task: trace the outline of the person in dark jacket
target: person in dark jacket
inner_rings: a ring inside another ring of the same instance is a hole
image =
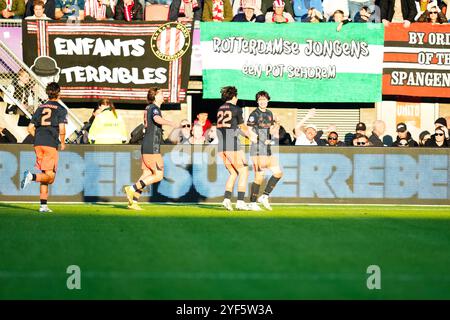
[[[254,2],[250,1],[247,1],[243,2],[243,8],[242,6],[243,12],[239,13],[234,16],[232,21],[235,22],[258,22],[262,23],[265,22],[265,16],[261,14],[261,15],[257,16],[255,13],[255,6]]]
[[[201,20],[202,16],[203,0],[192,0],[186,3],[184,0],[173,0],[170,5],[169,10],[169,21],[186,20]],[[188,8],[188,10],[185,9]]]
[[[409,25],[409,23],[414,22],[415,17],[417,14],[417,9],[414,0],[382,0],[380,6],[381,4],[381,19],[383,23],[396,22],[401,23],[405,23],[405,26]]]
[[[425,143],[425,147],[442,148],[449,148],[450,144],[447,138],[448,138],[448,132],[445,127],[441,126],[435,129],[435,134]]]
[[[55,18],[55,0],[43,0],[44,4],[44,14],[49,18],[54,20]],[[34,1],[32,0],[28,0],[26,4],[24,17],[33,16],[34,14]]]
[[[114,20],[132,21],[136,21],[143,20],[143,9],[141,4],[136,0],[119,0],[115,8],[115,13]]]
[[[5,128],[1,128],[0,126],[0,143],[17,143],[17,140],[14,135]]]
[[[417,142],[416,141],[412,139],[412,137],[410,133],[407,129],[407,127],[405,123],[401,123],[397,124],[397,137],[395,141],[393,142],[392,147],[417,147],[419,146]]]
[[[384,145],[383,140],[382,142],[381,138],[384,134],[386,126],[385,125],[384,121],[380,120],[376,120],[373,125],[373,129],[372,134],[369,138],[369,142],[370,142],[372,146],[379,147],[383,147]]]

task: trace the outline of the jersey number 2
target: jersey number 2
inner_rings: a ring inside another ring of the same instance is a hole
[[[48,108],[44,108],[42,113],[41,120],[41,126],[50,126],[52,122],[48,121],[51,117],[52,113],[52,109]]]
[[[217,115],[218,119],[217,124],[217,128],[230,128],[231,126],[232,112],[228,110],[226,111],[219,111]]]

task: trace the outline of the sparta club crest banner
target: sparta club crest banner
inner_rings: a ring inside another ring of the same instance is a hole
[[[176,103],[185,101],[189,75],[192,41],[192,24],[188,22],[117,22],[83,22],[73,23],[23,20],[23,59],[44,82],[58,81],[62,88],[62,99],[75,102],[84,101],[95,101],[102,98],[108,98],[118,102],[137,103],[145,103],[148,89],[153,86],[162,87],[167,102]]]
[[[202,22],[201,27],[201,49],[203,60],[203,98],[220,98],[220,87],[234,85],[238,88],[239,99],[253,100],[257,91],[267,90],[273,101],[298,102],[374,102],[381,101],[381,87],[383,55],[384,29],[382,24],[346,24],[340,32],[336,31],[337,24],[332,23],[320,24],[297,23],[287,24],[254,24],[224,23],[214,23]]]
[[[388,95],[398,95],[424,97],[429,97],[450,98],[450,25],[434,25],[430,23],[416,23],[405,29],[403,25],[391,24],[385,29],[385,48],[383,78],[383,94]]]

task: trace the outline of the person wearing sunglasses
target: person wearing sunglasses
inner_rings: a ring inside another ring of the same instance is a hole
[[[183,119],[178,127],[173,129],[169,136],[168,140],[173,144],[189,144],[189,140],[191,137],[191,125],[187,119]]]
[[[324,142],[319,145],[328,146],[343,146],[346,144],[339,140],[339,138],[338,133],[335,131],[331,131],[328,135],[326,140],[320,140]]]
[[[412,139],[412,137],[410,133],[407,129],[407,125],[405,123],[401,122],[402,123],[398,123],[396,128],[397,136],[396,140],[393,142],[392,147],[417,147],[419,146],[417,142],[416,141]]]
[[[445,131],[445,127],[441,126],[440,126],[435,129],[435,134],[425,143],[425,147],[441,148],[445,148],[449,147],[448,134],[446,129]]]
[[[362,147],[366,147],[371,146],[371,142],[370,144],[369,139],[366,135],[364,135],[357,133],[354,138],[353,141],[353,146]]]
[[[418,22],[422,22],[436,24],[445,24],[447,23],[447,19],[445,15],[441,12],[437,6],[433,6],[427,10],[418,18]]]

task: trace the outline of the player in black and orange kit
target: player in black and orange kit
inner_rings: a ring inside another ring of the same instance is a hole
[[[161,112],[160,107],[164,100],[162,89],[155,87],[149,89],[147,96],[147,99],[149,104],[146,108],[144,114],[144,119],[145,133],[141,147],[142,159],[142,168],[143,172],[141,176],[135,184],[124,188],[128,201],[128,208],[136,210],[143,210],[137,203],[142,192],[145,187],[158,182],[162,180],[164,172],[164,165],[160,150],[160,146],[162,139],[162,125],[177,126],[174,122],[164,119]]]
[[[238,100],[237,95],[237,89],[232,86],[222,88],[221,93],[222,100],[225,102],[218,110],[217,115],[217,131],[219,142],[218,151],[230,175],[226,183],[226,188],[224,198],[223,205],[227,210],[232,211],[231,198],[232,193],[236,179],[239,177],[238,184],[238,197],[236,205],[236,209],[241,210],[251,210],[244,201],[245,194],[247,186],[248,174],[248,166],[244,153],[241,149],[239,138],[240,131],[242,132],[253,141],[256,141],[256,134],[252,133],[244,123],[242,109],[236,105]]]
[[[40,183],[40,212],[53,212],[48,207],[47,203],[48,197],[48,186],[54,182],[56,174],[58,161],[58,146],[61,142],[61,150],[65,150],[65,125],[67,122],[67,111],[62,105],[58,103],[60,92],[60,88],[57,83],[53,82],[47,85],[46,90],[48,97],[48,101],[38,107],[34,114],[28,127],[28,131],[34,138],[34,147],[36,155],[36,168],[43,172],[38,174],[32,174],[29,170],[25,170],[21,185],[22,190],[33,181]]]
[[[261,210],[256,202],[258,200],[267,210],[272,210],[268,199],[270,194],[282,176],[282,172],[277,159],[272,153],[271,146],[273,142],[272,137],[274,130],[279,130],[278,124],[276,125],[274,117],[271,111],[267,109],[270,98],[269,94],[265,91],[261,91],[256,94],[256,99],[258,106],[250,115],[248,119],[247,124],[258,136],[257,142],[251,144],[250,153],[253,164],[254,172],[254,181],[251,186],[250,205],[251,210]],[[264,172],[265,168],[271,170],[272,174],[266,186],[264,193],[258,199],[259,190],[264,178]]]

